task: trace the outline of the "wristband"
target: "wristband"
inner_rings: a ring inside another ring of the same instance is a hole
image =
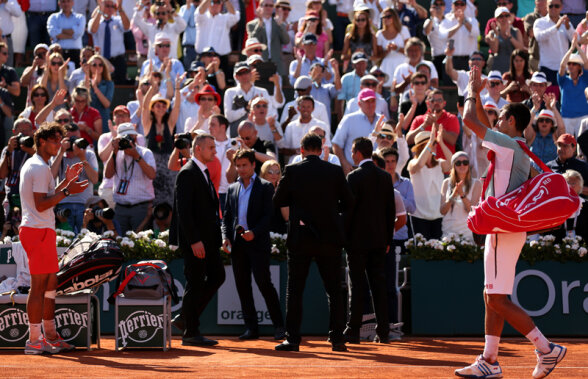
[[[65,187],[62,191],[62,192],[66,198],[67,197],[70,196],[70,191],[66,188]]]
[[[469,97],[465,99],[464,103],[470,100],[472,100],[475,104],[477,100],[476,101],[476,97]]]
[[[136,160],[135,158],[135,162],[139,163],[143,158],[141,157],[143,156],[139,156]]]
[[[459,197],[462,199],[466,198],[466,195],[464,195]]]

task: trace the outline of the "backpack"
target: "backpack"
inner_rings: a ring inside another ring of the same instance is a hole
[[[129,265],[125,268],[123,280],[117,290],[109,297],[108,302],[112,304],[117,296],[122,293],[126,298],[147,299],[159,299],[166,295],[170,295],[174,303],[178,303],[179,299],[173,277],[166,263],[161,260],[152,260],[150,261],[141,261],[137,263]]]
[[[483,234],[527,232],[529,235],[553,229],[564,223],[567,219],[577,211],[581,205],[579,197],[568,185],[563,175],[553,172],[535,155],[531,152],[523,142],[518,141],[522,148],[544,172],[528,180],[516,189],[497,198],[492,196],[483,200],[479,206],[473,208],[469,215],[467,222],[468,226],[474,233]]]
[[[73,294],[81,291],[98,287],[104,283],[114,280],[119,276],[124,258],[119,246],[116,242],[111,239],[105,238],[96,238],[88,235],[80,239],[75,240],[64,254],[59,263],[60,270],[57,274],[58,282],[57,289],[57,295]]]

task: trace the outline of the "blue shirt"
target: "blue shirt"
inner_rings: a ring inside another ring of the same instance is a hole
[[[182,63],[177,59],[171,58],[172,65],[170,74],[172,82],[175,83],[176,77],[181,75],[185,72],[184,67]],[[160,71],[163,61],[161,61],[159,57],[155,56],[153,59],[153,69],[156,71]],[[148,68],[149,64],[148,58],[143,64],[141,68],[140,74],[141,78],[145,73]],[[163,81],[160,86],[161,87],[165,88]]]
[[[407,8],[405,4],[403,8],[399,13],[399,17],[402,24],[407,27],[410,33],[411,37],[415,37],[416,35],[417,26],[419,22],[419,18],[416,10]]]
[[[30,0],[29,2],[30,6],[28,10],[30,12],[52,12],[56,11],[57,7],[57,1],[55,0]]]
[[[92,88],[91,91],[91,100],[90,106],[98,110],[102,118],[102,133],[106,133],[109,132],[108,124],[108,120],[110,120],[110,108],[105,108]],[[99,91],[110,101],[112,101],[114,93],[114,82],[112,81],[102,80],[98,85]]]
[[[327,71],[331,73],[331,80],[327,81],[323,79],[323,84],[332,83],[334,77],[332,69],[329,62],[325,62],[323,58],[315,57],[312,61],[305,56],[302,60],[301,64],[301,68],[299,76],[305,75],[309,75],[310,69],[312,65],[316,62],[326,66]],[[290,63],[289,72],[289,80],[291,85],[294,86],[297,78],[294,75],[296,71],[299,62],[295,59]]]
[[[185,5],[182,5],[179,11],[179,16],[183,18],[187,25],[184,31],[182,39],[182,45],[194,47],[196,40],[196,33],[195,22],[194,18],[195,8],[194,4],[190,4],[189,6]]]
[[[561,117],[570,118],[582,117],[588,115],[588,103],[584,91],[588,84],[588,76],[585,72],[578,77],[578,82],[575,86],[572,79],[568,75],[564,76],[558,75],[557,79],[561,92]]]
[[[341,121],[338,127],[332,142],[342,148],[348,163],[353,164],[353,160],[351,156],[351,148],[354,139],[360,137],[367,137],[373,130],[378,119],[381,115],[376,113],[371,123],[366,115],[360,109],[359,111],[345,115]]]
[[[238,179],[240,184],[239,188],[238,207],[238,224],[243,226],[244,230],[249,230],[247,222],[247,216],[249,199],[250,197],[253,184],[256,178],[255,172],[250,179],[249,186],[245,187],[241,178]]]
[[[416,209],[416,204],[414,196],[414,192],[411,180],[405,177],[399,176],[399,180],[394,183],[394,188],[401,194],[405,209],[408,214],[414,213]],[[408,239],[408,229],[407,225],[405,225],[394,233],[394,240],[404,240]]]
[[[328,84],[317,87],[316,83],[313,83],[311,90],[311,95],[315,100],[319,101],[325,105],[327,109],[327,113],[329,117],[329,122],[331,119],[331,105],[332,99],[337,98],[339,91],[335,88],[334,84]]]
[[[72,12],[68,18],[63,12],[62,10],[49,16],[47,23],[47,31],[54,43],[59,43],[63,50],[74,49],[82,49],[82,38],[86,25],[86,20],[85,16],[74,12]],[[61,34],[63,29],[71,29],[74,31],[73,38],[69,39],[58,39],[57,35]]]
[[[348,101],[353,98],[357,96],[360,90],[360,85],[361,77],[356,74],[355,70],[354,70],[342,76],[341,82],[342,86],[337,99],[342,100]]]
[[[530,148],[531,151],[544,163],[546,163],[556,159],[557,157],[557,148],[554,142],[552,133],[550,133],[543,138],[539,133],[536,133],[536,136]]]

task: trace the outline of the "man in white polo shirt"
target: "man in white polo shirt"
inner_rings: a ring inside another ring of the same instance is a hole
[[[55,300],[57,283],[58,261],[56,246],[55,219],[53,208],[66,197],[83,192],[88,186],[88,181],[78,182],[78,177],[84,167],[80,161],[66,169],[65,179],[56,186],[49,164],[49,159],[57,154],[61,146],[61,140],[66,134],[64,128],[59,123],[46,123],[37,130],[34,137],[37,152],[25,162],[21,170],[19,187],[22,210],[22,220],[19,232],[20,240],[28,258],[31,277],[31,284],[27,302],[27,313],[29,321],[29,339],[26,343],[25,354],[57,353],[75,348],[63,340],[56,331],[55,316]],[[44,336],[41,330],[41,321],[43,321]]]

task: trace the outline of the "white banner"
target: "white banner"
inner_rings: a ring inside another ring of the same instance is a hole
[[[226,279],[222,286],[218,289],[217,318],[217,324],[222,325],[244,325],[240,301],[237,291],[232,266],[225,266]],[[259,325],[273,325],[263,297],[260,292],[252,275],[252,285],[254,301]],[[271,280],[279,296],[280,296],[280,265],[270,265]]]

